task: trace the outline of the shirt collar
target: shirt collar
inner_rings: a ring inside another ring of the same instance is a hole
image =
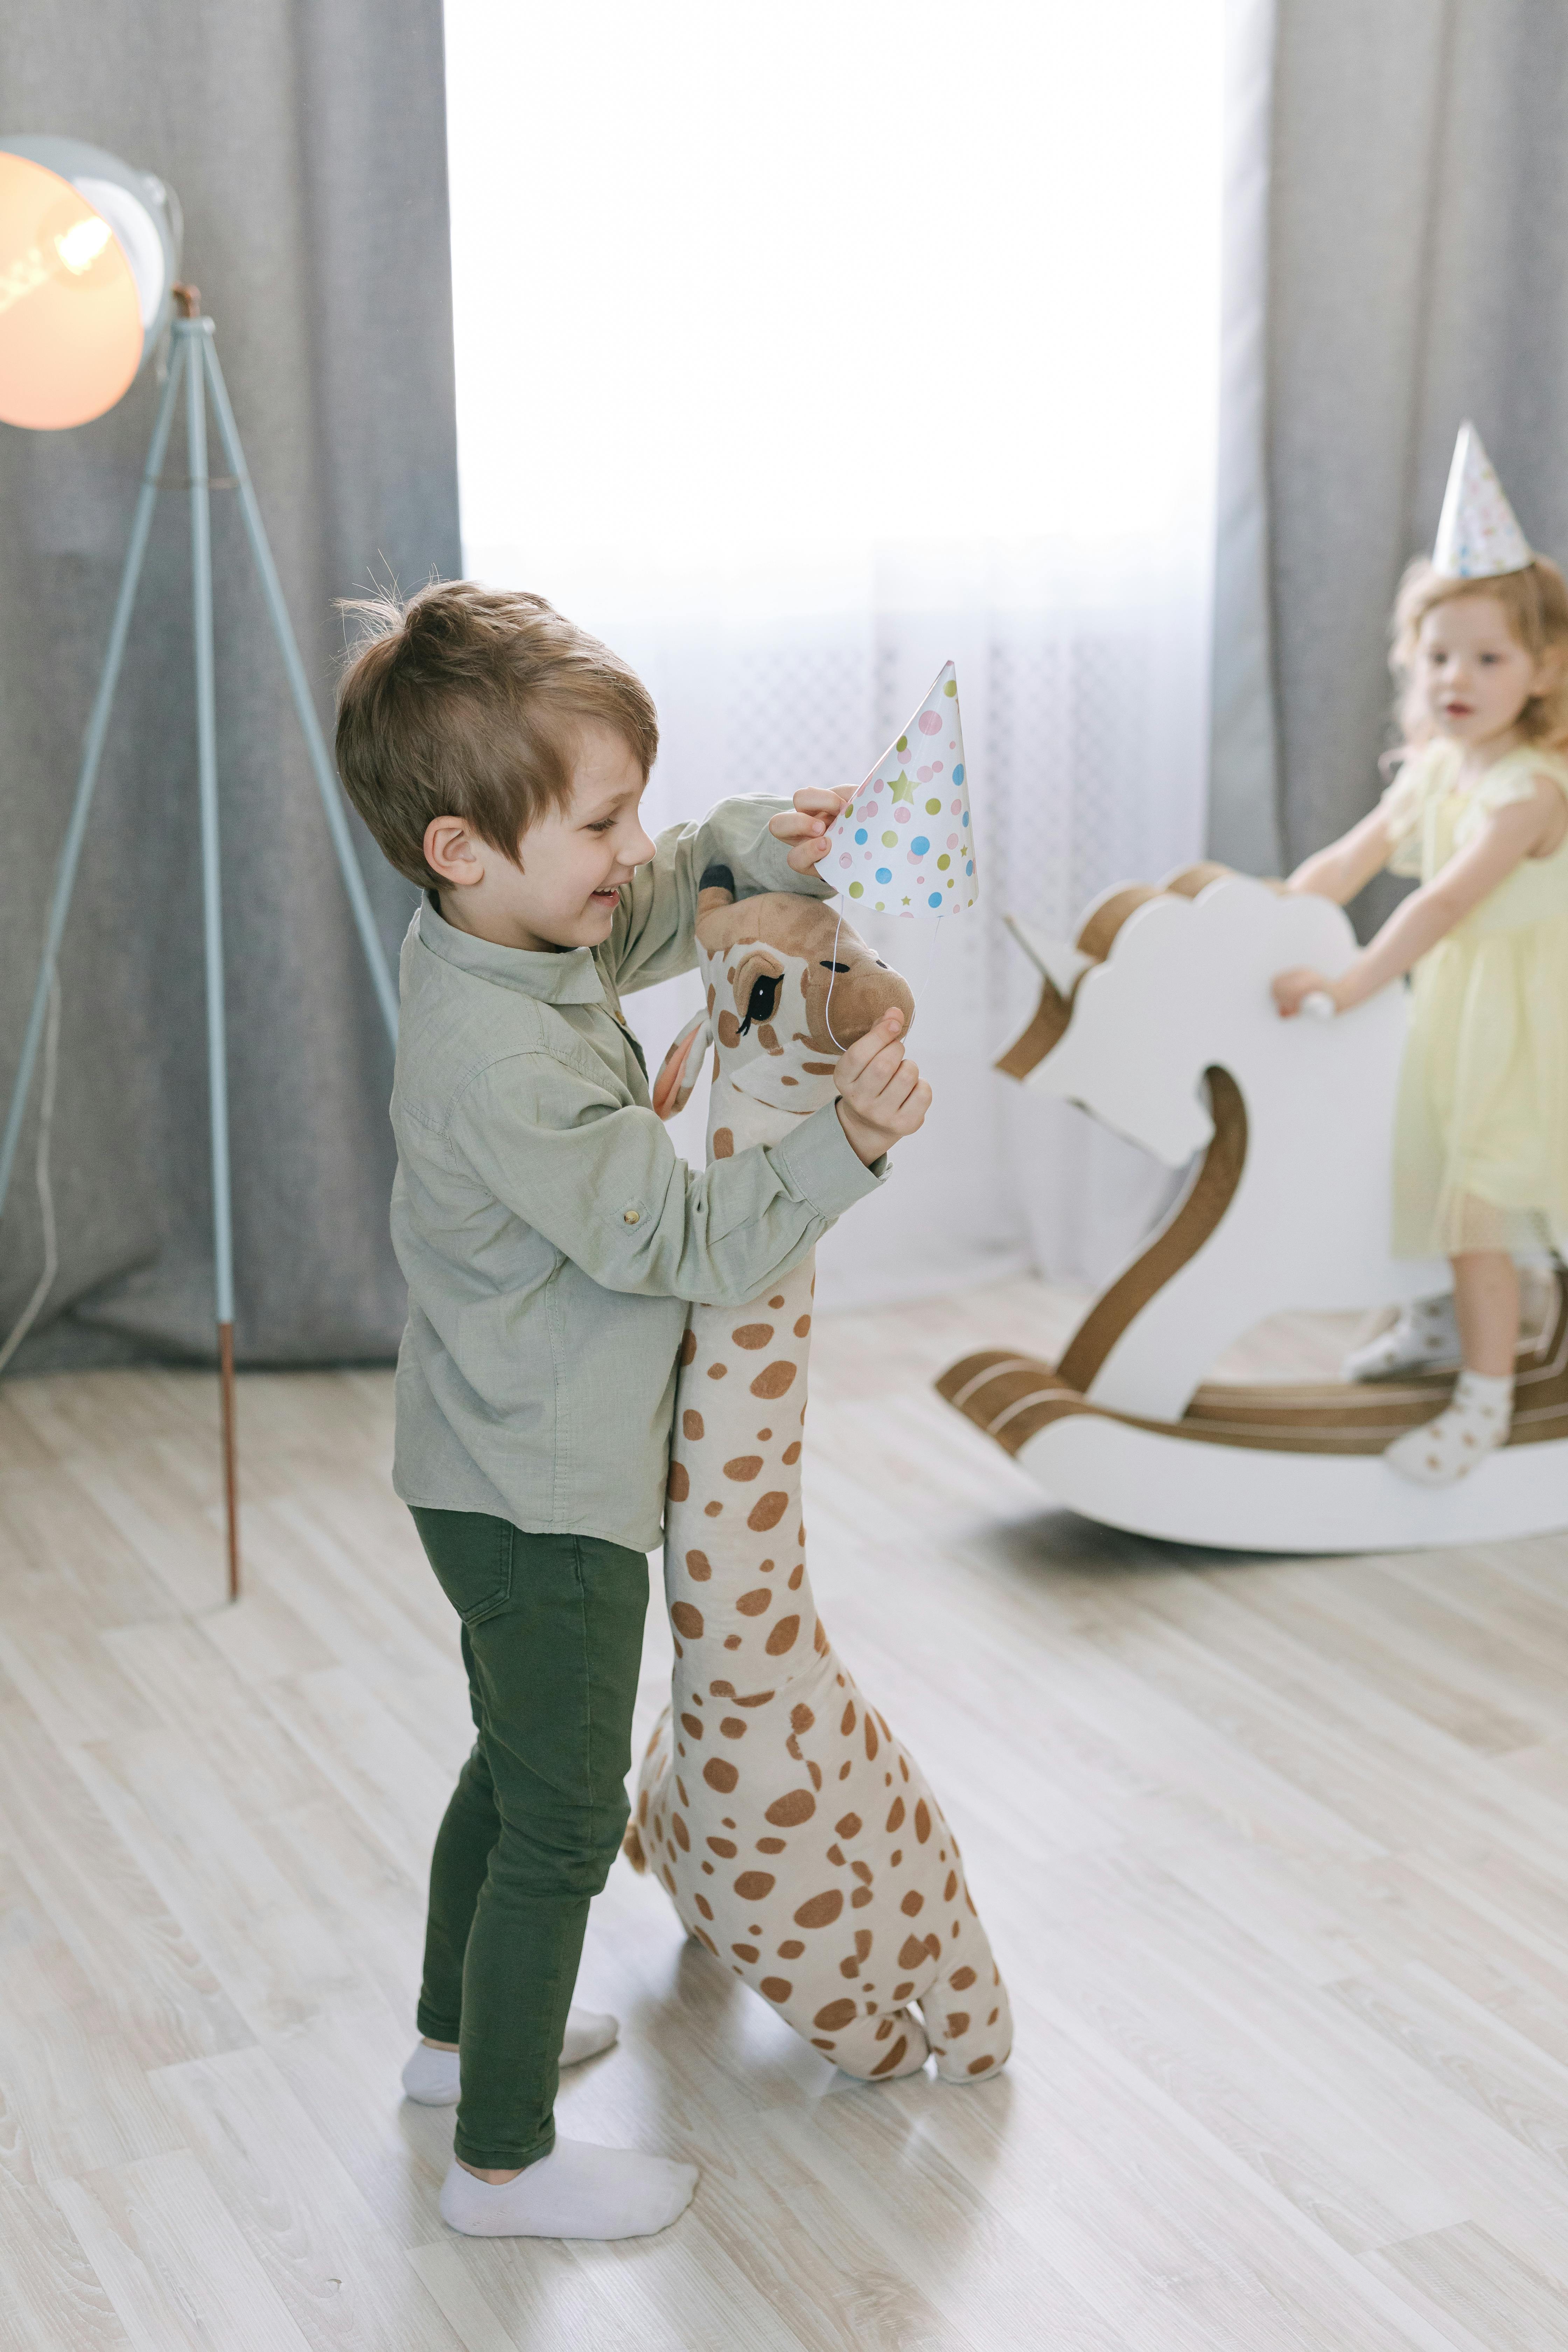
[[[482,940],[445,922],[431,893],[426,892],[417,913],[417,932],[420,943],[454,967],[536,999],[563,1004],[605,1003],[603,983],[591,950],[585,947],[552,951],[523,951]]]

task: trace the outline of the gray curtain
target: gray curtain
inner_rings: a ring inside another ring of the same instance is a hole
[[[1392,738],[1385,633],[1402,566],[1431,544],[1458,423],[1473,417],[1531,542],[1561,562],[1568,557],[1568,175],[1562,163],[1568,91],[1568,8],[1544,0],[1235,0],[1242,37],[1232,51],[1232,145],[1215,686],[1214,854],[1256,871],[1272,836],[1287,866],[1359,819],[1381,789],[1376,758]],[[1355,911],[1365,925],[1387,908],[1390,885],[1379,883]]]
[[[408,584],[459,568],[440,0],[70,1],[0,18],[0,128],[81,135],[164,177],[185,210],[184,276],[201,287],[302,652],[327,726],[342,629],[332,603],[374,579]],[[11,1369],[211,1353],[214,1313],[186,501],[163,498],[61,964],[62,1015],[53,1160],[61,1267],[45,1314]],[[404,1303],[387,1238],[390,1057],[236,509],[214,496],[217,676],[239,1357],[253,1363],[374,1360],[395,1349]],[[0,768],[7,819],[0,894],[0,1085],[9,1091],[89,704],[95,685],[158,388],[150,370],[113,412],[59,436],[0,430]],[[33,1166],[38,1087],[0,1234],[0,1337],[35,1285],[43,1252]],[[412,898],[354,822],[388,950],[405,929]],[[166,471],[184,471],[180,423]]]

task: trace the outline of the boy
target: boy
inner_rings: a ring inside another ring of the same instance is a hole
[[[841,1056],[837,1105],[805,1118],[786,1144],[746,1150],[698,1173],[679,1160],[650,1102],[643,1053],[620,1014],[620,993],[691,968],[697,895],[706,869],[721,866],[740,894],[791,887],[828,895],[813,871],[841,802],[829,791],[722,803],[704,822],[647,837],[637,810],[658,740],[652,700],[627,666],[538,598],[453,582],[382,607],[342,682],[336,750],[344,785],[386,856],[426,892],[401,952],[402,1019],[392,1111],[398,1152],[391,1224],[410,1300],[397,1376],[395,1483],[458,1616],[478,1738],[436,1841],[411,2096],[458,2107],[442,2216],[467,2233],[623,2238],[666,2228],[690,2200],[696,2170],[652,2157],[556,2140],[552,2114],[559,2068],[613,2042],[616,2021],[569,2011],[591,1896],[601,1891],[627,1820],[625,1785],[647,1591],[647,1552],[658,1542],[677,1363],[689,1299],[748,1301],[800,1258],[841,1211],[882,1181],[887,1150],[921,1124],[931,1094],[901,1051],[896,1011]]]

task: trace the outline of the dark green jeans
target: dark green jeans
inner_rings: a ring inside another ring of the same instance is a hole
[[[592,1897],[602,1890],[628,1819],[625,1787],[648,1588],[645,1556],[597,1538],[530,1534],[494,1516],[415,1508],[413,1515],[430,1563],[463,1623],[461,1641],[478,1738],[444,1817],[434,1850],[418,2031],[429,2039],[459,2045],[461,2086],[454,2141],[457,2157],[479,2168],[525,2168],[551,2150],[560,2052]]]

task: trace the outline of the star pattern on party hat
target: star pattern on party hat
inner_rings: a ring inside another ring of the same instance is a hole
[[[865,780],[828,835],[828,850],[817,871],[842,892],[847,911],[936,917],[973,907],[977,892],[973,841],[954,665],[946,662],[915,714]]]
[[[1432,557],[1433,568],[1443,577],[1463,579],[1494,577],[1520,571],[1531,564],[1534,558],[1473,424],[1468,420],[1460,425]]]

